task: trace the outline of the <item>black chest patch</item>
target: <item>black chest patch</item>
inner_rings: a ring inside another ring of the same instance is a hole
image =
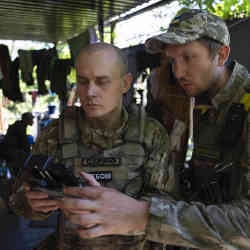
[[[81,165],[85,167],[87,166],[92,167],[111,167],[117,167],[121,165],[121,158],[117,157],[107,157],[95,158],[89,157],[91,158],[81,158]]]

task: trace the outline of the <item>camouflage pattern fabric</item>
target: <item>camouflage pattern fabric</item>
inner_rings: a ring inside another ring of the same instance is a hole
[[[142,199],[149,201],[151,205],[150,210],[150,216],[145,235],[147,240],[153,242],[179,246],[208,249],[250,249],[250,218],[249,214],[250,208],[250,203],[248,195],[241,195],[236,199],[230,202],[218,205],[215,204],[207,206],[199,202],[191,202],[179,201],[173,198],[176,182],[174,172],[171,165],[166,164],[168,160],[169,140],[163,128],[156,122],[150,119],[145,120],[144,143],[148,149],[149,155],[144,165],[146,171],[145,186]],[[225,88],[220,91],[214,98],[212,102],[217,110],[223,115],[225,106],[228,106],[238,93],[243,83],[250,86],[250,78],[246,69],[236,62],[232,66],[232,72],[231,77]],[[54,158],[60,160],[60,153],[58,132],[59,126],[58,120],[51,123],[44,133],[38,138],[34,149],[34,153],[44,153],[52,155]],[[247,170],[246,177],[248,190],[250,190],[250,161],[248,152],[250,145],[250,140],[249,119],[245,121],[245,124],[242,137],[242,145],[245,145],[244,151],[239,160],[241,166]],[[108,149],[113,147],[113,138],[120,140],[119,135],[126,133],[126,126],[123,126],[120,130],[114,133],[109,137],[107,131],[95,134],[97,131],[89,130],[94,136],[87,138],[88,145],[91,145],[91,138],[95,138],[95,142],[99,142],[102,148],[106,144]],[[65,234],[65,244],[70,250],[70,243],[66,244],[68,237],[71,238],[71,234]],[[144,239],[138,246],[134,246],[130,249],[140,249],[144,243]],[[19,202],[18,212],[22,215],[24,209]],[[153,249],[147,241],[144,250]],[[122,249],[122,245],[111,245],[116,249]],[[82,249],[92,249],[97,250],[97,246],[90,248],[83,247]],[[81,141],[85,143],[85,138],[81,137]],[[125,122],[122,124],[126,124],[126,116],[124,116]],[[79,127],[85,127],[82,123]],[[41,218],[45,215],[40,214]]]
[[[240,186],[247,186],[248,190],[247,194],[242,193],[236,198],[227,203],[208,205],[207,206],[199,202],[187,202],[175,200],[170,195],[155,196],[151,198],[151,214],[150,221],[147,228],[147,238],[157,242],[161,242],[169,244],[190,247],[210,249],[250,249],[250,219],[249,215],[250,207],[249,193],[250,187],[250,169],[249,160],[250,154],[248,153],[250,145],[249,126],[249,118],[245,120],[245,125],[241,138],[239,138],[240,142],[244,147],[243,152],[238,160],[241,167],[246,169],[245,180],[248,183],[240,183]],[[220,121],[231,102],[235,100],[244,83],[246,89],[249,89],[250,83],[250,77],[246,69],[235,61],[231,66],[232,70],[231,78],[227,84],[212,100],[214,107],[219,113],[218,121]]]
[[[145,45],[147,50],[152,53],[156,53],[161,51],[165,46],[167,44],[185,44],[193,41],[203,37],[207,37],[217,41],[225,45],[229,46],[230,42],[230,35],[227,27],[224,21],[219,17],[206,11],[194,9],[185,12],[179,16],[175,17],[171,23],[167,32],[157,36],[151,38],[146,41]]]
[[[154,190],[157,192],[173,191],[174,185],[173,169],[168,171],[168,161],[169,139],[165,129],[157,121],[150,118],[145,118],[144,131],[139,131],[143,133],[143,142],[134,143],[138,140],[138,120],[137,116],[131,116],[123,109],[123,119],[122,126],[118,129],[113,131],[93,129],[88,126],[84,118],[84,114],[79,108],[66,113],[58,120],[51,122],[37,139],[33,149],[33,154],[49,154],[57,161],[62,161],[66,164],[71,164],[70,160],[74,152],[74,147],[76,140],[80,142],[84,150],[96,151],[99,155],[100,151],[113,153],[117,153],[123,157],[126,155],[121,153],[138,153],[139,166],[136,162],[136,158],[130,158],[130,164],[127,169],[121,167],[121,178],[132,176],[135,174],[133,166],[141,167],[141,162],[144,170],[143,185],[144,189],[140,191],[144,194],[149,190]],[[119,235],[99,237],[92,240],[87,240],[79,239],[68,226],[66,220],[63,240],[64,249],[84,249],[92,250],[107,249],[132,250],[153,249],[148,242],[148,248],[144,248],[145,238],[145,233],[141,235],[137,235],[119,236]],[[25,207],[25,202],[22,203],[20,198],[21,194],[17,194],[11,199],[17,201],[12,203],[17,214],[24,215],[38,219],[44,219],[44,214],[39,215],[32,212],[27,213],[27,202]],[[40,249],[53,249],[58,248],[58,242],[55,237],[51,236],[41,244]],[[75,167],[76,173],[86,168],[76,162]],[[132,188],[124,190],[125,193],[133,193]],[[119,178],[119,171],[116,171],[114,179]],[[129,151],[130,143],[136,152]],[[119,147],[127,139],[131,141]],[[133,182],[131,187],[133,187],[137,189]],[[163,248],[161,243],[160,245],[157,249]],[[144,150],[143,152],[140,145],[143,145]],[[118,185],[121,182],[117,181]]]

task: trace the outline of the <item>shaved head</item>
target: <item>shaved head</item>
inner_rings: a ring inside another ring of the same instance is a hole
[[[76,60],[76,62],[83,53],[92,53],[100,51],[108,51],[113,52],[115,57],[116,57],[118,66],[120,67],[121,76],[122,76],[127,73],[128,73],[128,62],[126,57],[120,48],[108,43],[103,43],[99,42],[101,43],[96,43],[90,44],[80,50],[80,52]]]
[[[125,94],[130,88],[132,77],[127,71],[127,62],[120,49],[110,44],[104,43],[94,43],[82,48],[76,60],[77,92],[80,100],[81,106],[85,113],[85,115],[93,127],[116,127],[120,126],[123,94]]]

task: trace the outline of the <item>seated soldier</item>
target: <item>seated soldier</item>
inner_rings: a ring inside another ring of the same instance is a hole
[[[173,177],[168,165],[168,152],[169,140],[165,129],[156,120],[146,117],[142,118],[135,113],[126,111],[122,103],[122,96],[130,89],[131,77],[128,71],[126,58],[118,48],[112,45],[104,43],[95,43],[82,49],[76,61],[77,83],[77,93],[81,103],[81,107],[76,107],[69,111],[62,114],[60,118],[53,121],[42,131],[32,149],[34,154],[50,155],[56,161],[73,170],[76,176],[88,177],[82,171],[92,174],[96,180],[88,178],[91,186],[83,187],[69,187],[63,190],[66,196],[62,199],[52,199],[48,193],[35,191],[30,183],[20,180],[21,189],[17,184],[16,192],[12,195],[10,205],[17,214],[26,216],[35,219],[45,219],[54,211],[58,209],[62,211],[58,235],[52,235],[42,243],[38,249],[80,249],[99,250],[120,249],[129,250],[142,249],[146,240],[146,222],[148,215],[149,203],[141,198],[147,196],[151,197],[151,192],[158,194],[162,191],[173,191]],[[80,192],[88,192],[87,197],[92,198],[90,193],[94,194],[93,202],[97,201],[101,206],[101,210],[88,212],[86,208],[75,208],[74,203],[84,204],[86,197]],[[75,222],[75,217],[88,215],[90,217],[100,212],[105,221],[91,222],[83,218]],[[89,235],[88,240],[83,237],[84,233]],[[104,204],[100,199],[104,197]],[[103,185],[98,185],[97,180]],[[80,196],[73,193],[79,192]],[[76,196],[80,198],[71,198]]]

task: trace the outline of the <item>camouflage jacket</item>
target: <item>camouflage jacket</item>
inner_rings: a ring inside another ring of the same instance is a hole
[[[139,195],[135,198],[140,199],[143,195],[150,196],[149,192],[162,193],[169,191],[173,193],[175,187],[173,171],[168,164],[169,137],[164,127],[154,119],[145,117],[140,124],[137,116],[133,114],[129,114],[123,109],[123,121],[121,127],[116,130],[106,130],[92,129],[88,125],[80,108],[65,113],[57,120],[52,121],[39,136],[32,150],[33,154],[44,154],[52,156],[54,160],[69,164],[74,162],[75,174],[83,170],[89,172],[89,169],[85,167],[91,165],[90,158],[80,158],[80,165],[77,159],[79,156],[73,154],[78,151],[85,150],[84,153],[80,152],[81,157],[87,154],[91,155],[95,149],[99,157],[103,151],[106,158],[111,151],[111,155],[118,153],[122,158],[124,153],[128,152],[128,155],[135,155],[127,162],[123,157],[121,161],[126,163],[121,166],[113,168],[113,177],[111,182],[104,185],[112,187],[112,183],[116,182],[114,188],[133,196],[131,188],[122,189],[121,184],[125,178],[124,172],[129,171],[128,178],[130,178],[136,174],[133,165],[138,166],[137,161],[143,163],[143,187]],[[93,240],[83,240],[78,244],[76,238],[71,230],[66,227],[64,234],[64,241],[65,249],[97,249],[142,249],[145,241],[145,235],[109,236],[99,237]],[[22,192],[18,192],[12,195],[12,200],[11,205],[17,214],[22,215],[29,218],[41,220],[47,218],[48,214],[37,213],[33,212],[23,198]],[[115,177],[122,175],[121,181],[115,181]],[[140,145],[144,146],[144,154],[140,149]],[[80,147],[74,147],[75,143],[80,144]],[[96,162],[103,158],[95,158]],[[103,170],[95,166],[94,169]],[[84,165],[85,160],[89,163]],[[124,166],[130,170],[123,169]],[[132,188],[136,186],[134,182]],[[16,187],[16,191],[21,188]],[[71,242],[74,238],[74,244]],[[153,249],[148,246],[147,249]],[[75,151],[74,148],[80,149]],[[133,148],[131,152],[130,146]]]
[[[179,201],[174,199],[168,195],[156,196],[151,197],[151,207],[150,211],[151,215],[147,228],[147,238],[156,241],[175,245],[186,246],[197,248],[218,249],[250,249],[250,219],[249,215],[250,209],[250,201],[248,197],[249,193],[250,175],[250,116],[248,111],[244,124],[242,135],[239,139],[239,144],[242,145],[242,153],[238,155],[238,166],[245,169],[245,184],[247,191],[238,195],[236,198],[225,203],[208,205],[200,202],[192,202]],[[248,94],[250,88],[250,77],[246,69],[235,61],[232,66],[232,75],[227,84],[212,100],[213,105],[219,114],[218,120],[223,119],[226,109],[230,106],[231,102],[240,102],[239,97],[243,83]],[[236,145],[231,149],[233,151],[237,150]],[[243,183],[238,184],[243,186]],[[238,187],[233,188],[238,189]]]

